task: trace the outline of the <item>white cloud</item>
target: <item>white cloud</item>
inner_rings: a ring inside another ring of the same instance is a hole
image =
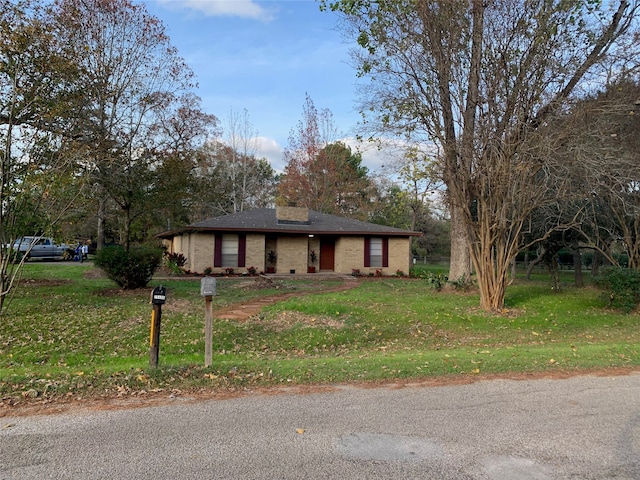
[[[283,147],[274,139],[259,136],[255,140],[257,144],[257,157],[265,157],[269,162],[274,170],[278,173],[282,173],[285,167],[283,159]]]
[[[189,10],[209,16],[231,16],[254,19],[262,21],[269,21],[273,19],[273,15],[253,0],[159,0],[160,3],[174,10],[184,9]]]
[[[371,174],[384,174],[401,159],[407,147],[406,142],[399,139],[383,142],[385,143],[363,141],[353,137],[349,137],[339,140],[350,147],[353,152],[360,152],[362,156],[362,164],[368,168]]]
[[[276,172],[277,173],[283,173],[285,165],[283,159],[284,148],[274,139],[262,136],[257,136],[248,140],[248,144],[255,145],[255,157],[259,159],[265,158]],[[215,141],[225,144],[230,144],[223,138],[216,138]]]

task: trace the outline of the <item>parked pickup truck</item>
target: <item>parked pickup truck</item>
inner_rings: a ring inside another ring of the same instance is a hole
[[[35,236],[25,236],[16,240],[13,245],[12,249],[25,255],[29,258],[73,258],[73,249],[65,244],[56,244],[52,238]]]

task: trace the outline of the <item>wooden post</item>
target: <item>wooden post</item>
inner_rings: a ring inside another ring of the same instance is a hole
[[[205,277],[201,279],[201,294],[205,299],[205,366],[207,367],[212,365],[212,332],[213,310],[212,298],[216,293],[216,279],[212,277]]]
[[[205,299],[205,366],[212,366],[212,329],[213,311],[212,296],[206,296]]]
[[[151,368],[158,368],[159,354],[160,333],[161,317],[161,304],[153,304],[153,307],[151,321],[150,344],[149,359],[149,364]]]

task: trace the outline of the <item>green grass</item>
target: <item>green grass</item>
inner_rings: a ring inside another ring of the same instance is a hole
[[[148,290],[121,293],[112,283],[96,274],[91,264],[27,263],[22,283],[12,299],[8,313],[0,319],[0,398],[9,403],[21,402],[24,392],[37,392],[39,400],[63,396],[94,396],[177,389],[239,388],[244,386],[343,382],[368,380],[411,379],[445,375],[471,375],[634,367],[639,366],[640,315],[609,311],[597,288],[571,288],[569,274],[564,273],[562,292],[552,292],[548,278],[540,276],[528,281],[518,279],[507,291],[505,312],[494,316],[478,309],[478,294],[431,290],[422,279],[393,278],[365,279],[357,289],[332,293],[313,292],[341,282],[314,279],[278,281],[269,288],[258,288],[254,278],[219,279],[213,309],[267,295],[293,291],[304,294],[264,308],[258,317],[242,322],[214,318],[213,333],[214,352],[213,367],[204,368],[204,301],[200,296],[198,279],[155,280]],[[150,290],[159,283],[167,288],[168,300],[163,308],[160,347],[160,368],[149,369]]]

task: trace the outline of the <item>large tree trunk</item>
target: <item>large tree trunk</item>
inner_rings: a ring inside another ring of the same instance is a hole
[[[477,233],[483,237],[472,243],[472,249],[471,253],[473,262],[476,269],[478,286],[480,293],[480,307],[487,311],[501,311],[504,307],[504,301],[506,289],[508,282],[508,275],[511,263],[515,257],[513,246],[503,238],[495,238],[490,242],[491,230],[485,227]]]
[[[539,247],[537,256],[533,261],[529,262],[529,264],[526,271],[526,279],[530,281],[531,274],[535,266],[539,264],[544,259],[546,252],[544,245],[543,245]]]
[[[572,253],[574,269],[575,282],[575,286],[579,288],[583,288],[584,284],[582,272],[582,264],[581,255],[578,242],[573,240],[572,245]]]
[[[102,188],[100,188],[101,192],[99,194],[99,202],[97,216],[97,249],[100,250],[105,247],[105,234],[106,212],[106,195],[102,192]]]
[[[461,211],[454,206],[450,206],[451,224],[451,251],[449,275],[449,279],[454,281],[462,279],[470,279],[472,272],[471,258],[469,249],[467,235]]]
[[[602,255],[597,249],[593,249],[593,254],[591,268],[591,276],[594,277],[598,276]]]
[[[449,144],[447,150],[447,163],[454,172],[449,172],[447,184],[448,188],[460,188],[458,175],[462,172],[462,178],[467,177],[471,169],[471,165],[474,154],[473,144],[475,135],[476,111],[478,102],[483,32],[484,28],[484,5],[481,0],[473,0],[472,5],[473,26],[472,31],[471,61],[467,88],[468,92],[463,117],[464,125],[460,140],[460,150],[458,151],[458,141],[452,121],[453,117],[450,104],[448,111],[449,119],[447,140]],[[468,280],[472,273],[472,259],[470,249],[469,234],[467,230],[464,211],[461,205],[467,205],[470,199],[466,188],[453,195],[454,200],[451,207],[451,254],[449,278],[454,281],[461,280]],[[445,90],[451,99],[451,92],[448,85]],[[439,62],[447,62],[446,57],[441,57]],[[445,71],[451,76],[451,70],[446,66]],[[440,80],[447,83],[452,77]]]
[[[131,207],[127,207],[123,208],[124,220],[124,248],[127,253],[130,249],[131,225],[132,221],[131,216]]]

